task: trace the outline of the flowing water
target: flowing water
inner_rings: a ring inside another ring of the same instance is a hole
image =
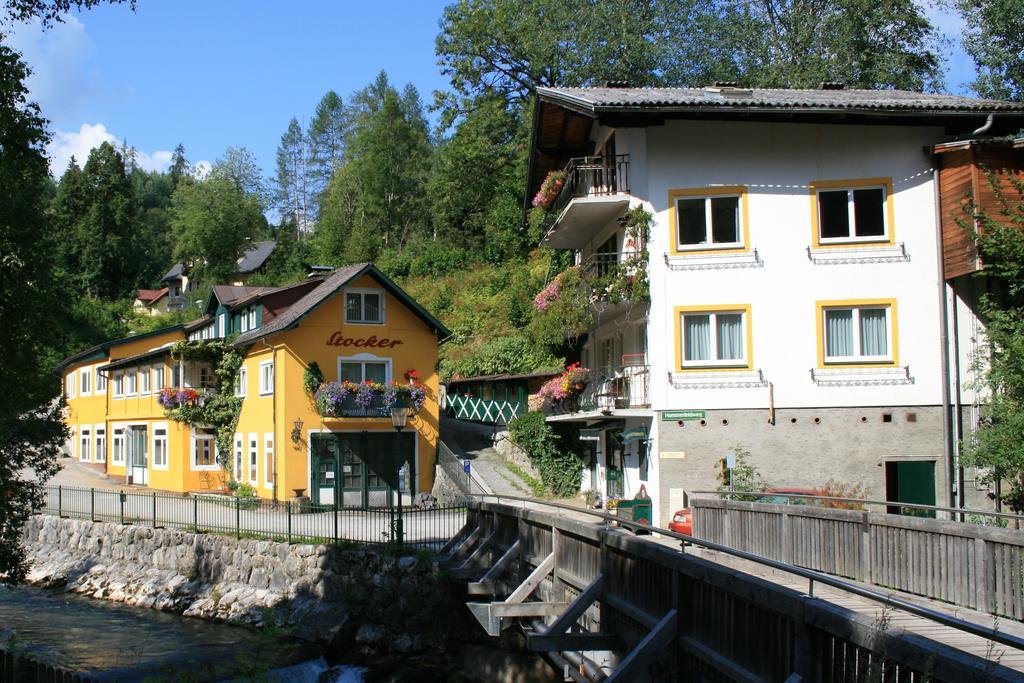
[[[283,636],[99,600],[56,591],[27,587],[5,587],[0,584],[0,645],[30,655],[34,660],[61,666],[99,681],[124,681],[163,680],[193,682],[226,680],[260,675],[276,668],[319,656],[307,646]]]

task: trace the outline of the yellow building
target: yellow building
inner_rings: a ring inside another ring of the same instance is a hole
[[[358,506],[386,504],[401,489],[407,503],[414,492],[431,491],[439,425],[437,347],[449,331],[371,264],[358,264],[333,271],[327,277],[281,288],[215,287],[203,318],[191,324],[104,345],[64,361],[65,383],[78,381],[86,364],[107,377],[110,389],[102,401],[85,404],[87,398],[68,392],[69,426],[76,428],[75,416],[82,415],[83,424],[102,425],[112,437],[109,462],[92,459],[97,445],[83,461],[104,463],[106,471],[135,484],[179,492],[215,489],[233,477],[252,486],[260,497],[278,500],[307,494],[314,503]],[[233,391],[243,399],[231,453],[227,458],[231,473],[219,466],[215,430],[199,425],[183,425],[167,418],[155,395],[161,386],[211,391],[216,385],[213,368],[194,362],[174,362],[169,355],[173,341],[226,338],[237,334],[231,345],[245,354]],[[322,417],[306,385],[306,373],[314,363],[326,382],[377,383],[378,393],[359,403],[353,395]],[[426,396],[404,430],[397,432],[378,386],[394,382],[406,388],[413,379]]]

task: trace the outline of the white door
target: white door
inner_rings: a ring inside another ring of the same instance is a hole
[[[143,426],[130,426],[128,429],[127,448],[130,482],[136,485],[148,485],[148,447],[147,428]]]

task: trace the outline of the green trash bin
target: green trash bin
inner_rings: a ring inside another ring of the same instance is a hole
[[[627,521],[646,524],[648,525],[652,524],[652,503],[650,499],[623,499],[619,501],[616,511],[616,516]],[[639,529],[636,533],[641,534],[648,533]]]

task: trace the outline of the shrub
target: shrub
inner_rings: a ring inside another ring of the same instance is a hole
[[[558,497],[569,497],[578,494],[584,464],[581,458],[570,449],[566,448],[564,443],[545,420],[545,414],[539,411],[531,411],[516,418],[509,425],[510,440],[524,450],[539,473],[547,490]]]

